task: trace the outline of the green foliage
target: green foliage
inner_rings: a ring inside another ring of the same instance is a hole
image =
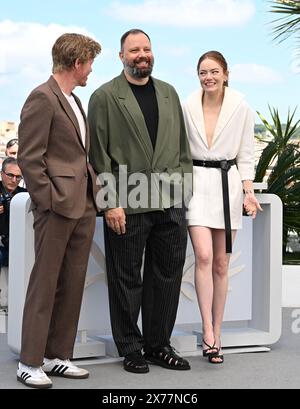
[[[285,40],[291,36],[296,35],[297,43],[296,47],[297,53],[297,57],[300,57],[300,0],[275,0],[269,2],[272,4],[270,12],[284,15],[277,19],[272,21],[273,26],[274,24],[273,32],[275,40],[279,40],[280,43]]]
[[[290,231],[294,231],[300,234],[300,150],[299,143],[295,138],[299,131],[300,127],[300,120],[293,123],[296,110],[288,114],[286,124],[283,126],[277,109],[269,107],[271,117],[273,123],[269,123],[262,114],[257,112],[264,125],[268,135],[267,144],[263,150],[256,169],[255,182],[267,181],[268,185],[268,192],[278,195],[281,199],[283,204],[283,255],[286,255],[287,238]]]

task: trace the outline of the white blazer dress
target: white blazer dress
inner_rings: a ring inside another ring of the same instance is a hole
[[[208,147],[205,129],[202,102],[203,89],[201,89],[191,94],[183,104],[183,110],[187,132],[193,159],[210,161],[231,160],[236,158],[237,166],[232,166],[228,172],[230,209],[231,225],[232,231],[242,228],[242,215],[243,197],[242,180],[254,180],[254,114],[248,105],[243,95],[238,91],[225,87],[225,93],[223,103],[214,134],[211,148]],[[200,226],[218,229],[225,229],[221,173],[221,169],[193,166],[193,195],[187,211],[187,222],[189,226]]]

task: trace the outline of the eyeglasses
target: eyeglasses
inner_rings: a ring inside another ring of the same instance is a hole
[[[6,148],[9,148],[15,145],[16,144],[18,144],[18,139],[11,139],[11,140],[7,142]]]
[[[13,179],[15,178],[18,182],[22,180],[24,178],[20,175],[16,175],[11,173],[6,173],[6,172],[2,170],[2,171],[9,179]]]

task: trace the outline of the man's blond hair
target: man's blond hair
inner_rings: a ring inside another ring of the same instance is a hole
[[[52,49],[53,68],[52,69],[53,74],[63,71],[70,71],[74,66],[77,59],[82,63],[87,63],[90,59],[94,59],[101,51],[101,45],[90,37],[81,34],[71,33],[67,33],[60,36],[56,41]]]

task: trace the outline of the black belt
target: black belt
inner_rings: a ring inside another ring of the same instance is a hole
[[[212,161],[198,160],[193,160],[193,166],[205,167],[210,168],[221,168],[222,182],[223,202],[224,218],[225,224],[226,246],[226,253],[232,253],[232,240],[231,231],[230,208],[229,196],[228,179],[228,172],[232,165],[236,165],[236,158],[231,160]]]

